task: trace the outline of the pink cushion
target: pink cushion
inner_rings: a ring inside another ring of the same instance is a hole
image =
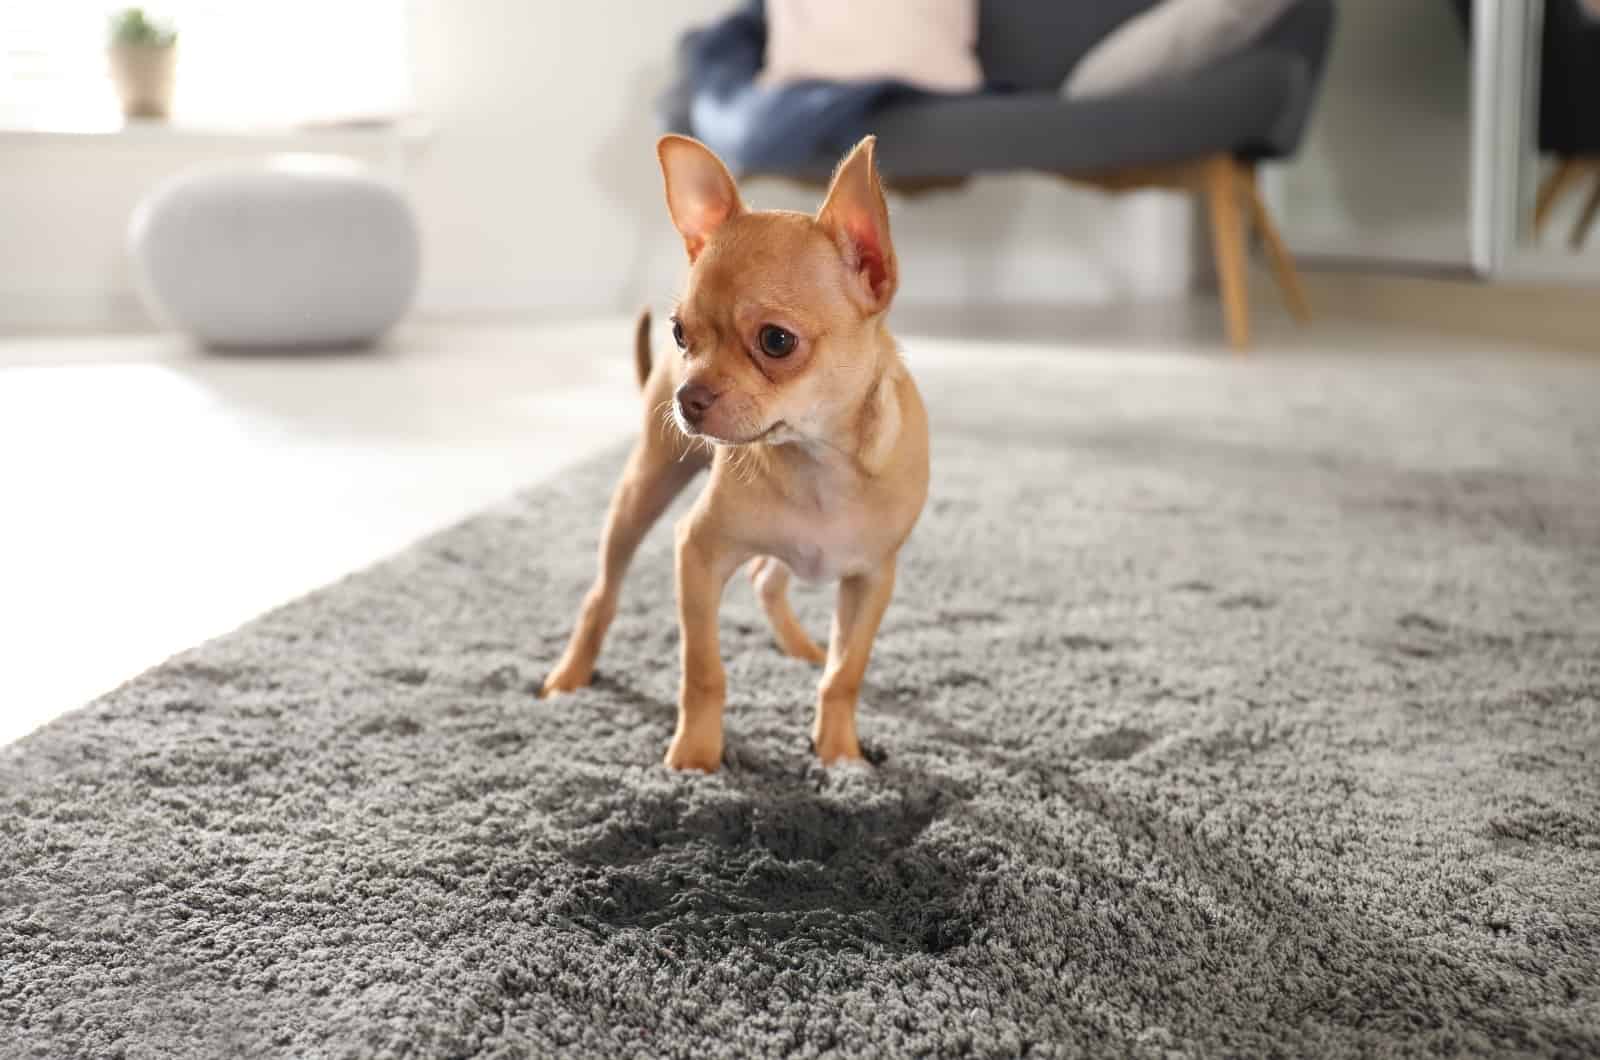
[[[982,71],[975,53],[978,21],[977,0],[767,0],[765,7],[768,30],[763,83],[773,84],[814,79],[842,82],[890,79],[932,91],[969,92],[982,86]]]

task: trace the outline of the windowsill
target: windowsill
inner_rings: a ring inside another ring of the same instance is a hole
[[[422,147],[432,138],[432,125],[421,119],[411,118],[389,121],[291,126],[232,126],[144,120],[134,120],[115,127],[0,127],[0,143],[16,146],[41,143],[139,145],[218,143],[290,143],[298,145]]]

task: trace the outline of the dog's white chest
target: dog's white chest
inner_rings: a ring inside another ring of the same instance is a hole
[[[791,516],[783,520],[780,537],[772,552],[789,566],[796,576],[806,581],[829,581],[871,570],[881,561],[885,550],[881,529],[873,526],[864,513],[852,507],[813,518]]]

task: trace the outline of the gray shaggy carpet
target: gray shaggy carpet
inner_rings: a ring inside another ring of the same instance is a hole
[[[861,720],[875,766],[820,771],[806,749],[813,671],[774,652],[746,584],[731,587],[723,625],[730,680],[728,761],[717,777],[671,776],[658,765],[672,726],[676,666],[668,533],[654,534],[641,555],[594,688],[558,702],[532,698],[584,588],[616,453],[172,661],[0,753],[0,1057],[1022,1056],[1600,1054],[1600,395],[1593,364],[1226,362],[1211,358],[1055,364],[997,355],[954,382],[930,378],[937,437],[934,491],[877,646]],[[820,633],[827,597],[809,591],[801,611]]]

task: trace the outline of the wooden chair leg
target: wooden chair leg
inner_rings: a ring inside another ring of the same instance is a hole
[[[1261,237],[1283,298],[1292,315],[1302,324],[1310,323],[1311,315],[1309,304],[1292,256],[1285,245],[1261,195],[1254,167],[1248,167],[1243,170],[1245,190],[1251,211],[1253,226]]]
[[[1239,164],[1231,156],[1221,155],[1207,160],[1204,166],[1203,186],[1209,210],[1220,293],[1230,342],[1238,350],[1246,349],[1250,342],[1244,232],[1239,204],[1242,181]]]
[[[1570,237],[1571,248],[1575,251],[1581,251],[1585,243],[1588,234],[1600,210],[1600,167],[1595,170],[1594,182]]]
[[[1555,204],[1570,183],[1577,179],[1586,168],[1582,160],[1572,157],[1563,157],[1541,186],[1537,194],[1534,216],[1534,237],[1538,238]]]

